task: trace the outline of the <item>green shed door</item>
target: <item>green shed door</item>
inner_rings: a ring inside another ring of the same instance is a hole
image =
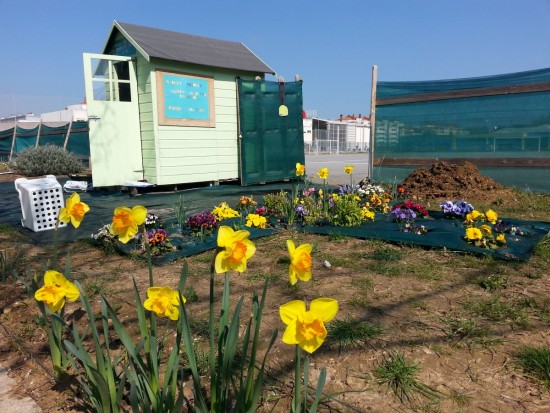
[[[143,179],[143,173],[138,102],[137,85],[134,63],[129,57],[97,54],[83,54],[84,72],[87,105],[89,122],[90,160],[93,185],[97,187],[124,185],[127,181],[135,181]]]
[[[238,79],[240,143],[240,171],[241,185],[246,186],[252,184],[282,181],[292,179],[295,175],[295,166],[297,162],[304,164],[303,117],[302,81],[286,83],[283,88],[278,82],[258,81],[247,81]],[[288,109],[288,116],[279,116],[279,108],[283,103]]]

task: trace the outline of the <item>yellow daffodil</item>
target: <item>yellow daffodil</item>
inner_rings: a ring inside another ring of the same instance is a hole
[[[267,221],[265,217],[258,214],[248,214],[247,216],[247,220],[245,225],[248,227],[255,227],[265,229],[267,224]]]
[[[77,287],[71,282],[66,279],[63,274],[49,269],[44,276],[44,285],[35,292],[35,299],[46,303],[52,312],[56,312],[64,306],[66,299],[72,302],[78,299],[80,293]]]
[[[305,173],[305,165],[303,165],[300,163],[296,163],[296,165],[295,172],[296,176],[303,176]]]
[[[306,310],[305,302],[300,300],[295,300],[285,304],[280,307],[280,316],[282,320],[287,326],[283,335],[282,339],[284,343],[292,345],[296,344],[309,353],[312,353],[319,348],[327,336],[327,332],[324,323],[328,322],[334,318],[338,311],[338,304],[336,300],[328,298],[319,298],[312,301],[310,306],[310,310]]]
[[[353,173],[354,167],[355,166],[350,165],[346,165],[344,168],[345,173],[349,175]]]
[[[486,211],[485,213],[485,217],[487,221],[493,224],[495,224],[498,218],[498,214],[494,211],[490,209],[491,210]]]
[[[231,227],[225,226],[220,226],[218,231],[217,244],[221,251],[216,255],[215,262],[215,269],[216,273],[224,273],[230,270],[241,272],[246,271],[247,261],[255,252],[256,248],[253,242],[248,239],[250,232],[244,230],[234,231]]]
[[[500,234],[498,235],[497,235],[495,239],[496,239],[497,242],[502,244],[506,244],[506,239],[504,234]]]
[[[74,228],[78,228],[85,215],[90,209],[88,205],[80,201],[80,195],[75,192],[69,197],[66,201],[65,207],[59,211],[59,221],[66,223],[71,222]]]
[[[122,243],[126,243],[137,234],[140,225],[144,224],[147,214],[147,209],[142,206],[135,206],[131,209],[128,207],[117,207],[114,211],[112,223],[109,230],[111,234],[119,237],[119,239]]]
[[[483,237],[481,230],[475,227],[471,227],[466,229],[466,236],[468,240],[481,240]]]
[[[318,194],[321,199],[323,197],[323,193],[324,193],[322,189],[319,189]]]
[[[318,174],[319,178],[326,180],[327,180],[329,175],[329,171],[328,168],[324,167],[318,171]]]
[[[312,246],[309,244],[303,244],[297,247],[297,248],[292,240],[287,240],[287,246],[290,257],[289,273],[289,277],[291,285],[296,284],[298,279],[302,281],[309,281],[312,275],[311,273],[312,257],[311,259]]]
[[[166,287],[150,287],[147,291],[147,298],[143,304],[144,308],[149,311],[154,312],[159,317],[163,318],[167,317],[174,321],[179,318],[179,313],[180,295],[179,291]],[[186,301],[185,297],[182,296],[184,304]]]

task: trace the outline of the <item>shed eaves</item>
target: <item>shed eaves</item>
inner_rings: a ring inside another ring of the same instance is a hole
[[[120,30],[123,35],[127,36],[132,40],[151,58],[157,58],[205,66],[238,70],[259,73],[276,73],[242,43],[204,37],[125,23],[115,22],[115,26]]]

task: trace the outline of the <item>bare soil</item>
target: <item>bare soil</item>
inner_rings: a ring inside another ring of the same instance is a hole
[[[246,273],[231,275],[232,303],[244,295],[248,310],[252,291],[261,291],[266,276],[271,279],[264,315],[263,332],[267,340],[273,328],[279,328],[279,338],[269,358],[269,384],[259,411],[288,412],[293,380],[293,350],[280,340],[284,326],[279,317],[278,306],[293,299],[311,300],[320,296],[338,299],[340,308],[338,320],[362,320],[381,329],[382,334],[376,338],[342,348],[330,337],[311,358],[311,377],[314,383],[322,367],[327,369],[326,393],[335,395],[322,406],[321,411],[340,412],[550,412],[550,393],[535,380],[525,375],[514,359],[515,351],[525,345],[550,345],[550,277],[547,260],[535,254],[528,263],[506,262],[442,250],[433,250],[349,238],[325,237],[288,230],[256,241],[257,250]],[[33,275],[42,276],[52,248],[34,246],[12,232],[0,233],[0,248],[21,256],[18,279],[0,283],[0,364],[9,369],[9,374],[17,383],[13,394],[32,397],[44,412],[87,412],[74,376],[69,374],[63,383],[56,384],[51,375],[46,332],[36,321],[39,312],[25,285]],[[136,324],[132,280],[136,280],[144,296],[148,283],[148,270],[142,261],[106,252],[82,241],[62,246],[61,257],[70,252],[74,278],[81,283],[97,305],[100,291],[120,307],[119,314],[131,330]],[[404,183],[413,197],[436,210],[438,199],[465,199],[474,204],[495,207],[517,203],[516,193],[481,176],[472,164],[456,165],[441,162],[428,169],[415,170]],[[417,396],[411,401],[401,401],[384,385],[378,384],[374,376],[375,367],[394,352],[402,353],[406,360],[419,366],[418,380],[440,394],[438,401]],[[188,312],[197,325],[206,322],[208,311],[208,272],[212,251],[188,258],[190,273],[187,284],[195,290],[198,300],[187,302]],[[288,286],[286,239],[315,245],[312,282]],[[175,287],[184,260],[153,268],[157,284]],[[76,302],[67,305],[67,319],[83,327],[86,322]],[[480,281],[491,277],[506,281],[495,291],[482,288]],[[467,334],[452,326],[469,320],[478,327],[475,334]],[[207,337],[198,335],[198,343],[207,344]],[[216,285],[218,298],[221,292],[222,277]],[[165,328],[172,329],[171,323],[162,323]]]

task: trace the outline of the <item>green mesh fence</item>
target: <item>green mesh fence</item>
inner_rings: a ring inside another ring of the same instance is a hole
[[[8,161],[10,154],[12,145],[14,128],[9,129],[0,131],[0,161]]]
[[[60,146],[63,147],[66,139],[69,124],[64,125],[55,127],[51,127],[43,124],[40,130],[39,146],[50,145]]]
[[[37,138],[38,138],[39,126],[32,128],[27,129],[17,126],[16,129],[16,133],[13,148],[14,153],[19,153],[27,148],[36,146]]]
[[[72,122],[71,129],[68,141],[66,146],[66,150],[73,153],[77,156],[81,158],[90,158],[89,132],[88,121],[82,121],[80,122]]]
[[[17,124],[15,138],[14,137],[14,128],[12,128],[0,131],[0,161],[8,161],[10,156],[15,157],[22,151],[27,148],[36,146],[37,142],[39,146],[52,145],[63,147],[65,146],[66,150],[73,153],[78,157],[84,160],[90,157],[89,136],[89,129],[87,121],[78,121],[58,126],[39,125],[32,128],[26,128]]]
[[[419,82],[377,82],[374,155],[376,159],[395,159],[411,163],[415,160],[442,158],[470,158],[493,159],[493,165],[499,165],[502,159],[517,160],[519,164],[530,158],[532,165],[545,166],[550,156],[550,69],[478,78]]]
[[[302,82],[290,82],[283,85],[276,82],[238,80],[239,104],[241,181],[241,185],[279,181],[293,178],[295,174],[295,166],[297,162],[305,163],[304,149],[302,112],[303,108],[302,91]],[[288,116],[279,116],[279,109],[282,104],[288,108]]]

